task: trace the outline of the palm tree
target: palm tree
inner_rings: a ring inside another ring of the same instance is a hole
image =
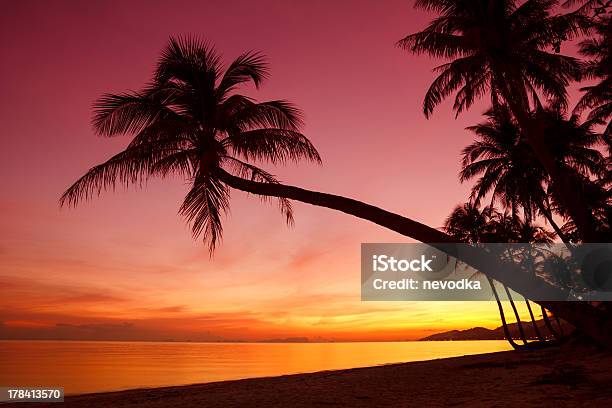
[[[480,209],[478,202],[470,201],[463,205],[456,206],[445,222],[444,229],[448,234],[463,242],[473,243],[494,242],[516,242],[520,243],[529,242],[552,243],[552,234],[541,227],[534,224],[528,220],[522,221],[515,215],[511,216],[507,213],[499,213],[491,205]],[[498,293],[493,280],[487,276],[488,281],[496,300],[505,334],[511,344],[516,347],[511,337]],[[508,287],[503,285],[507,297],[514,312],[521,337],[526,344],[526,338],[518,311]],[[527,298],[525,298],[534,326],[535,332],[540,336]]]
[[[253,159],[275,163],[303,159],[319,162],[320,158],[315,148],[300,131],[301,119],[299,110],[286,101],[259,102],[236,92],[240,85],[251,82],[258,87],[268,74],[267,65],[259,54],[247,53],[237,58],[224,71],[219,55],[209,46],[196,39],[188,38],[171,39],[160,59],[150,84],[138,92],[105,95],[96,102],[93,126],[99,134],[108,137],[124,134],[132,135],[132,140],[124,150],[103,163],[93,167],[62,194],[61,205],[73,206],[117,185],[143,184],[149,177],[179,175],[190,183],[190,190],[179,210],[191,224],[194,236],[202,236],[212,252],[221,237],[223,213],[230,207],[230,189],[237,189],[265,198],[277,198],[289,222],[292,216],[289,199],[340,211],[372,222],[419,241],[435,244],[457,242],[452,236],[411,219],[353,199],[283,184],[254,164]],[[559,304],[555,306],[570,322],[604,343],[612,340],[597,331],[602,319],[597,310],[584,305],[568,309]],[[473,267],[478,268],[477,260],[472,259]]]
[[[502,213],[491,206],[480,207],[476,201],[470,201],[464,204],[456,206],[445,221],[443,228],[445,232],[460,242],[471,243],[532,243],[549,244],[553,242],[554,234],[539,226],[529,219],[522,219],[516,215],[512,215],[506,212]]]
[[[465,204],[456,206],[446,220],[443,228],[450,235],[463,242],[474,243],[493,242],[524,243],[528,242],[550,244],[554,235],[543,228],[535,224],[528,219],[522,220],[516,216],[498,212],[491,206],[486,206],[481,209],[476,201],[470,201]],[[509,343],[516,349],[523,348],[512,339],[502,303],[494,281],[487,277],[490,286],[496,301],[505,336]],[[518,310],[510,291],[506,285],[502,285],[512,309],[516,320],[519,333],[524,345],[528,343]],[[530,317],[534,332],[540,340],[544,340],[535,319],[529,300],[524,298]],[[548,313],[542,307],[542,314]],[[479,271],[474,275],[480,275]]]
[[[537,108],[541,107],[540,93],[556,106],[567,107],[567,86],[571,80],[580,78],[583,66],[578,59],[558,53],[561,42],[580,34],[590,19],[578,12],[565,15],[551,15],[551,10],[559,2],[552,0],[528,0],[519,5],[516,0],[416,0],[415,7],[440,13],[423,31],[408,36],[399,41],[399,46],[416,54],[426,54],[453,60],[435,68],[439,74],[426,93],[423,107],[425,115],[430,117],[435,107],[444,99],[456,92],[454,108],[458,114],[469,107],[480,97],[489,92],[494,107],[506,103],[524,133],[526,142],[553,181],[567,181],[553,183],[563,204],[578,226],[585,240],[598,240],[594,221],[579,195],[575,195],[576,187],[567,178],[545,146],[542,122],[536,113]],[[547,52],[549,48],[558,52]]]
[[[514,223],[513,228],[514,237],[513,238],[514,242],[523,243],[553,244],[554,240],[555,234],[536,224],[528,219],[523,219],[517,218]]]
[[[593,37],[585,40],[580,43],[580,53],[584,56],[590,59],[584,70],[587,77],[600,80],[594,85],[581,88],[585,93],[580,100],[574,111],[580,113],[586,110],[590,110],[588,119],[600,122],[606,126],[604,132],[611,148],[610,138],[612,135],[612,62],[612,15],[605,15],[595,22],[595,26],[597,37]]]
[[[459,177],[462,182],[478,177],[470,198],[478,202],[490,192],[492,204],[498,200],[504,208],[510,208],[514,214],[521,208],[527,220],[532,219],[536,209],[544,216],[564,242],[568,241],[553,218],[548,191],[554,191],[549,185],[550,179],[545,170],[533,156],[533,152],[525,142],[519,127],[506,107],[501,106],[485,113],[487,121],[468,128],[478,139],[463,149],[462,170]],[[594,122],[588,121],[580,124],[574,115],[567,121],[558,111],[548,110],[540,113],[541,117],[546,120],[546,143],[559,167],[565,168],[567,174],[578,174],[586,181],[590,175],[599,176],[604,174],[606,170],[605,159],[595,147],[600,140],[600,136],[593,131]]]
[[[496,212],[492,207],[486,206],[481,209],[476,201],[470,201],[466,204],[456,206],[446,220],[443,228],[445,232],[460,242],[473,243],[487,242],[494,231],[492,227],[491,221]]]
[[[74,204],[118,183],[140,183],[150,176],[165,176],[171,173],[176,173],[191,181],[191,187],[179,211],[190,221],[194,238],[202,235],[212,251],[222,234],[221,216],[229,206],[229,190],[222,180],[224,167],[250,180],[272,183],[278,183],[272,175],[247,161],[255,159],[276,163],[304,159],[320,163],[319,154],[307,138],[298,131],[302,122],[300,111],[287,101],[279,100],[258,103],[251,98],[235,93],[236,86],[251,80],[257,87],[268,75],[266,63],[261,55],[249,52],[240,56],[229,65],[224,73],[218,55],[213,48],[190,38],[171,39],[158,64],[151,84],[138,92],[105,95],[96,102],[93,122],[95,130],[101,135],[110,137],[126,133],[135,134],[129,146],[106,162],[91,169],[65,192],[60,203]],[[288,223],[292,221],[291,205],[287,199],[280,197],[279,203]]]
[[[252,161],[266,161],[273,164],[304,159],[320,163],[319,154],[311,143],[299,130],[302,124],[301,113],[295,106],[284,100],[260,102],[236,92],[239,86],[251,82],[258,87],[269,74],[266,62],[260,54],[248,52],[240,56],[224,69],[219,55],[214,48],[195,38],[187,37],[170,40],[159,61],[150,84],[138,92],[103,95],[96,103],[93,124],[97,134],[109,137],[130,133],[134,136],[125,150],[89,170],[62,195],[60,204],[73,206],[117,185],[142,184],[150,177],[177,174],[189,182],[191,187],[179,211],[191,224],[194,237],[202,236],[212,252],[222,235],[222,217],[229,207],[230,187],[265,197],[279,198],[280,208],[289,223],[292,219],[290,198],[331,208],[364,218],[425,242],[444,242],[450,240],[445,234],[417,222],[357,201],[329,194],[314,192],[280,184],[274,176],[256,166]]]
[[[505,217],[504,221],[497,221],[499,224],[507,226],[502,230],[510,231],[510,242],[525,243],[553,244],[554,234],[542,227],[534,223],[528,218],[522,219],[515,217]],[[524,296],[524,300],[527,307],[534,332],[540,340],[544,340],[536,321],[529,299]],[[512,301],[512,296],[507,287],[505,287],[506,293],[511,302],[512,308],[519,323],[518,328],[522,333],[522,328],[516,307]],[[542,315],[545,320],[548,317],[546,309],[542,308]],[[549,324],[546,324],[553,335],[557,334],[550,328]]]
[[[498,202],[505,208],[510,208],[514,214],[522,208],[527,218],[531,218],[534,212],[545,199],[546,195],[543,184],[547,178],[545,170],[540,165],[534,165],[533,154],[531,150],[521,138],[521,131],[508,110],[502,106],[485,112],[487,120],[482,123],[466,128],[477,136],[475,141],[462,150],[462,169],[459,175],[460,181],[464,182],[479,177],[472,189],[470,198],[479,202],[491,192],[491,204]]]

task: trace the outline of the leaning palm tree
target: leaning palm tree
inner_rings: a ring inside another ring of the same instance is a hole
[[[136,134],[127,148],[106,162],[91,169],[65,192],[61,199],[62,204],[73,204],[118,183],[141,183],[151,176],[164,176],[175,173],[191,181],[191,188],[179,210],[191,224],[194,237],[203,236],[212,252],[222,235],[222,215],[229,207],[229,190],[222,180],[227,170],[249,180],[277,184],[275,177],[249,161],[260,160],[276,163],[304,159],[320,163],[319,154],[307,138],[298,131],[302,122],[300,110],[285,100],[258,102],[234,91],[240,84],[251,81],[258,87],[268,74],[263,56],[251,52],[241,55],[223,71],[219,56],[213,48],[190,38],[171,39],[160,60],[150,85],[137,92],[104,95],[97,101],[93,120],[94,128],[100,135],[109,136],[131,133]],[[288,223],[292,221],[291,205],[287,199],[280,197],[279,203]]]
[[[472,243],[477,243],[489,241],[489,237],[493,232],[491,221],[497,212],[493,207],[487,206],[480,208],[479,203],[474,201],[470,201],[464,204],[456,206],[445,221],[444,228],[445,232],[461,242]]]
[[[303,159],[319,162],[320,158],[314,147],[299,131],[301,123],[299,110],[286,101],[259,102],[236,92],[241,84],[251,82],[258,86],[268,74],[267,65],[259,54],[247,53],[239,57],[224,70],[219,55],[209,46],[193,38],[170,39],[160,59],[150,84],[138,92],[105,95],[96,102],[93,124],[97,132],[104,136],[131,134],[132,140],[124,150],[103,163],[92,168],[61,196],[61,205],[75,205],[117,185],[140,185],[155,176],[164,177],[175,173],[190,183],[190,189],[179,211],[191,222],[194,235],[203,237],[211,252],[221,237],[223,213],[229,208],[231,188],[261,196],[280,199],[281,211],[291,220],[290,199],[340,211],[372,222],[421,242],[438,243],[457,242],[450,235],[411,219],[353,199],[283,184],[255,165],[253,161],[279,162]],[[560,304],[553,306],[572,323],[606,345],[612,339],[595,330],[603,321],[597,310],[586,305],[569,308]],[[477,260],[471,259],[472,266],[478,268]],[[520,292],[522,287],[513,287]]]
[[[523,243],[531,243],[549,245],[554,243],[555,234],[536,224],[530,218],[522,218],[514,216],[510,217],[506,214],[499,213],[498,217],[494,220],[496,235],[500,235],[508,239],[508,242]],[[553,344],[564,340],[564,335],[561,322],[557,314],[553,314],[557,324],[557,329],[554,328],[549,318],[549,311],[541,305],[540,308],[545,326],[552,337],[552,340],[547,340],[548,336],[544,336],[537,324],[529,299],[523,296],[530,317],[533,330],[540,343],[536,343],[535,346],[543,345],[545,340]],[[519,329],[523,334],[519,316],[511,294],[507,287],[503,287],[510,302],[517,320]],[[535,344],[529,344],[530,348]]]
[[[498,222],[504,219],[503,215],[498,213],[492,206],[486,206],[481,209],[479,203],[474,201],[470,201],[464,204],[456,206],[446,220],[443,229],[450,235],[459,241],[469,243],[498,242],[506,242],[507,237],[501,232],[507,224]],[[501,300],[495,284],[494,280],[485,275],[496,301],[504,333],[507,340],[516,350],[522,347],[516,343],[510,331]],[[519,315],[513,300],[507,287],[503,285],[515,315],[521,338],[524,344],[527,342]],[[483,274],[478,270],[473,276],[477,276]]]
[[[450,235],[463,242],[474,243],[496,242],[521,243],[528,242],[550,244],[554,235],[542,227],[535,224],[529,220],[521,220],[516,214],[500,213],[491,206],[480,207],[476,201],[470,201],[465,204],[456,206],[446,220],[443,228]],[[523,345],[517,344],[511,334],[499,293],[494,280],[485,275],[496,301],[504,334],[508,342],[516,349],[535,346],[528,342],[521,318],[510,290],[506,285],[502,285],[515,317],[516,323]],[[533,330],[539,340],[544,341],[545,339],[538,326],[529,300],[525,296],[524,300],[529,313]],[[543,319],[548,319],[547,310],[542,306]],[[482,272],[476,272],[473,276],[482,275]],[[546,320],[547,327],[551,325]],[[551,329],[551,334],[555,334]]]
[[[237,92],[240,86],[249,82],[258,87],[269,75],[264,57],[252,51],[241,55],[224,69],[219,55],[214,48],[195,38],[187,37],[170,40],[162,54],[150,83],[140,91],[105,95],[96,102],[92,125],[99,135],[110,137],[127,134],[133,137],[126,149],[91,169],[71,186],[61,197],[60,204],[73,206],[117,185],[143,184],[149,177],[178,175],[190,183],[190,188],[179,211],[191,224],[194,237],[202,237],[212,252],[222,236],[222,219],[230,204],[230,189],[238,189],[266,198],[277,198],[288,223],[292,221],[290,199],[335,209],[369,220],[424,242],[446,242],[451,239],[441,232],[409,219],[354,200],[329,194],[314,192],[282,184],[271,174],[254,164],[262,161],[274,164],[289,161],[308,160],[320,163],[320,157],[314,146],[300,131],[302,113],[292,104],[284,100],[260,102]]]
[[[550,233],[532,223],[533,213],[537,210],[544,216],[562,241],[567,242],[579,240],[572,222],[560,227],[553,217],[554,208],[564,218],[567,214],[556,204],[555,195],[547,192],[556,191],[549,186],[550,180],[545,170],[533,157],[531,149],[526,145],[520,128],[504,106],[487,112],[488,119],[484,123],[468,128],[478,139],[464,149],[463,166],[460,176],[462,181],[478,178],[472,190],[472,198],[478,201],[490,193],[492,202],[498,201],[506,208],[511,209],[513,216],[504,222],[503,217],[497,219],[497,235],[504,241],[549,243],[551,239]],[[593,131],[594,121],[579,123],[576,116],[566,119],[559,111],[545,110],[540,113],[546,124],[546,143],[560,167],[581,180],[582,192],[591,191],[593,183],[588,177],[603,179],[607,170],[607,162],[597,148],[602,136]],[[590,205],[592,195],[585,195],[585,201],[597,219],[601,220],[605,202],[598,201]],[[536,324],[529,300],[525,298],[535,333],[541,338],[540,331]],[[546,311],[542,310],[546,325],[553,333]],[[514,216],[518,209],[522,209],[524,221]],[[598,229],[603,230],[607,224],[598,222]],[[508,297],[511,298],[510,292],[506,290]]]
[[[577,36],[588,24],[589,18],[579,13],[552,16],[552,9],[559,3],[554,0],[528,0],[520,4],[515,0],[417,0],[414,6],[440,14],[422,31],[408,36],[399,41],[399,46],[416,54],[426,54],[451,60],[435,69],[439,74],[426,93],[423,105],[425,115],[429,117],[436,106],[444,99],[455,93],[454,108],[458,114],[467,109],[479,98],[489,93],[494,106],[507,105],[524,133],[527,143],[552,179],[563,204],[571,215],[586,240],[597,240],[599,236],[595,229],[595,222],[586,208],[580,196],[575,195],[576,187],[570,182],[560,183],[566,178],[564,170],[559,167],[543,142],[543,131],[541,122],[535,112],[541,105],[540,94],[560,107],[567,107],[567,86],[571,80],[579,78],[582,72],[582,64],[575,58],[558,53],[562,41]]]
[[[532,222],[530,218],[526,218],[522,219],[517,217],[511,217],[511,222],[509,227],[504,228],[504,230],[510,230],[512,235],[511,240],[514,242],[523,243],[552,244],[554,239],[555,234]],[[524,297],[525,303],[529,313],[533,330],[539,340],[543,341],[544,337],[541,332],[537,324],[529,299]],[[551,334],[556,337],[557,333],[552,329],[548,317],[548,312],[543,308],[541,308],[543,318]],[[507,287],[505,289],[508,297],[511,301],[511,305],[519,323],[518,327],[522,332],[522,327],[518,316],[518,312],[512,300],[512,296]]]

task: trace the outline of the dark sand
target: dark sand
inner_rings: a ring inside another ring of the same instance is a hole
[[[567,346],[528,352],[504,352],[454,358],[353,369],[183,386],[93,394],[68,397],[64,404],[48,404],[49,407],[67,406],[72,407],[208,407],[397,407],[486,406],[543,407],[612,406],[612,354],[581,346]],[[15,407],[38,406],[44,405],[19,403],[10,405]]]

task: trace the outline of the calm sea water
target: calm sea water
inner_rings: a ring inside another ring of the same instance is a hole
[[[225,380],[378,365],[382,364],[425,360],[506,350],[511,349],[505,341],[408,342],[378,343],[286,343],[282,344],[242,343],[188,343],[116,342],[39,341],[0,341],[0,386],[63,386],[66,392],[71,394],[118,390],[124,389],[198,383]]]

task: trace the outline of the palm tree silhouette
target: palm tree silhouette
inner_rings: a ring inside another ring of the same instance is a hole
[[[60,200],[61,205],[73,206],[117,185],[141,185],[150,177],[178,174],[192,185],[179,210],[191,224],[194,236],[202,236],[212,253],[222,234],[222,218],[230,203],[230,189],[238,189],[261,197],[279,199],[281,209],[290,223],[292,214],[289,199],[340,211],[369,221],[422,242],[434,243],[455,243],[457,239],[441,231],[411,219],[353,199],[282,184],[271,175],[253,164],[253,159],[275,163],[303,159],[320,162],[318,152],[300,131],[301,120],[300,111],[287,101],[259,102],[235,92],[241,84],[251,82],[258,86],[268,74],[265,60],[257,53],[243,54],[223,70],[220,57],[213,48],[194,38],[171,39],[162,55],[150,84],[138,92],[105,95],[96,102],[93,123],[98,134],[105,136],[128,134],[133,136],[127,147],[107,161],[92,168],[65,191]],[[570,322],[605,343],[610,340],[599,331],[602,319],[597,310],[584,304],[567,309],[562,303],[549,306]]]
[[[443,228],[447,233],[459,241],[470,243],[496,242],[496,227],[492,221],[498,214],[496,210],[490,206],[486,206],[481,209],[479,203],[474,201],[470,201],[466,203],[455,207],[445,221]],[[521,348],[514,340],[510,332],[499,294],[494,280],[485,275],[496,301],[505,337],[510,344],[515,348]],[[512,307],[515,312],[518,327],[520,328],[521,337],[526,341],[521,323],[513,301],[511,301]],[[477,270],[472,277],[480,276],[483,273]],[[506,286],[503,287],[507,290]]]
[[[512,224],[513,237],[512,238],[513,242],[522,243],[528,243],[551,244],[554,242],[555,234],[538,225],[531,220],[518,218]]]
[[[487,242],[493,242],[489,239],[494,232],[491,221],[496,212],[492,207],[486,206],[481,209],[478,202],[470,201],[464,204],[456,206],[446,220],[443,227],[446,232],[460,242],[474,243]]]
[[[537,211],[544,216],[562,240],[568,242],[567,238],[552,216],[553,211],[548,192],[555,192],[549,185],[550,179],[545,170],[533,156],[533,152],[525,142],[520,128],[506,107],[500,106],[486,112],[487,121],[467,128],[478,137],[475,141],[463,149],[462,170],[459,177],[462,182],[479,177],[472,189],[471,199],[478,202],[490,192],[492,204],[497,201],[515,213],[521,208],[527,220],[531,220]],[[563,167],[568,174],[574,174],[584,180],[580,184],[584,186],[590,183],[588,177],[592,175],[601,176],[606,172],[606,163],[600,151],[594,148],[601,140],[601,136],[593,131],[594,122],[588,121],[580,124],[574,115],[568,121],[558,112],[550,110],[541,112],[541,117],[546,120],[546,143],[559,167]]]
[[[539,165],[534,165],[534,159],[532,151],[521,138],[521,131],[506,107],[501,106],[485,113],[487,120],[482,123],[466,128],[476,135],[476,140],[462,150],[462,169],[459,175],[461,183],[476,178],[476,182],[472,189],[470,199],[480,202],[487,194],[491,193],[491,203],[500,202],[504,208],[511,208],[513,213],[522,208],[527,218],[531,218],[534,212],[547,198],[542,184],[548,179],[545,170]]]
[[[454,108],[458,114],[469,107],[479,98],[489,93],[494,107],[504,104],[508,106],[524,133],[526,142],[552,179],[560,199],[578,227],[585,240],[596,240],[600,236],[596,231],[595,222],[579,195],[574,194],[578,187],[575,180],[567,178],[563,169],[559,167],[544,143],[544,133],[541,121],[537,114],[541,106],[540,93],[553,104],[562,108],[567,107],[567,86],[571,80],[580,78],[583,66],[578,59],[560,54],[560,43],[581,33],[583,28],[588,26],[589,18],[579,13],[560,15],[551,15],[551,10],[559,2],[546,0],[529,0],[521,4],[514,0],[416,0],[415,7],[440,13],[423,31],[409,35],[398,42],[399,46],[416,54],[427,54],[453,60],[434,69],[439,74],[426,93],[423,106],[425,116],[430,117],[436,105],[455,92]]]
[[[500,213],[491,206],[486,206],[481,209],[478,202],[472,200],[464,204],[456,206],[446,220],[443,229],[450,235],[461,241],[471,243],[502,242],[513,243],[538,243],[549,244],[553,242],[554,235],[527,219],[522,220],[516,214]],[[512,346],[517,349],[522,348],[514,339],[510,331],[502,303],[494,280],[485,275],[495,298],[500,316],[505,337]],[[522,321],[512,295],[508,287],[502,284],[504,290],[514,314],[520,337],[524,345],[528,343]],[[529,300],[524,298],[530,317],[534,332],[540,340],[544,340],[536,321]],[[542,307],[542,314],[548,319],[547,311]],[[482,275],[479,271],[473,275]],[[550,322],[546,321],[548,327]]]
[[[131,133],[136,134],[127,148],[106,162],[91,169],[65,192],[61,199],[62,203],[73,204],[119,182],[124,184],[141,182],[150,176],[165,176],[173,172],[191,181],[191,187],[179,211],[190,221],[194,238],[202,235],[212,251],[222,234],[221,216],[229,206],[229,190],[222,180],[222,168],[229,168],[247,179],[269,183],[278,183],[272,175],[248,162],[254,159],[275,163],[304,159],[320,163],[319,154],[307,138],[298,131],[302,122],[300,111],[287,101],[279,100],[258,103],[251,98],[235,93],[236,87],[251,80],[257,88],[269,73],[263,57],[256,53],[245,53],[232,62],[224,72],[218,55],[213,48],[192,38],[171,39],[158,64],[151,84],[138,92],[105,95],[95,104],[94,128],[100,135],[109,136]],[[278,203],[288,222],[292,221],[291,205],[287,199],[281,197]]]
[[[371,221],[424,242],[446,242],[451,239],[442,232],[412,220],[355,200],[280,184],[274,176],[254,165],[253,160],[275,163],[305,159],[320,163],[319,154],[307,138],[299,132],[302,123],[300,110],[285,100],[260,102],[235,92],[240,85],[251,82],[258,87],[268,75],[267,63],[260,54],[249,52],[238,57],[224,71],[220,57],[215,49],[194,37],[172,38],[162,54],[150,84],[138,92],[105,95],[96,102],[93,124],[98,134],[109,137],[124,134],[135,135],[126,149],[103,163],[92,168],[69,188],[60,199],[61,205],[74,205],[117,185],[142,184],[150,177],[177,174],[190,182],[191,188],[179,210],[191,224],[194,237],[202,236],[212,252],[222,235],[222,216],[229,206],[231,187],[263,197],[277,198],[288,222],[292,221],[290,199],[339,210]]]
[[[585,40],[580,43],[580,53],[591,60],[585,67],[585,75],[591,78],[599,79],[598,83],[594,85],[581,88],[585,93],[580,100],[573,112],[580,113],[586,110],[590,110],[588,119],[600,122],[607,126],[604,131],[610,148],[612,146],[612,142],[610,138],[612,135],[612,71],[612,15],[605,15],[594,23],[597,36]]]

